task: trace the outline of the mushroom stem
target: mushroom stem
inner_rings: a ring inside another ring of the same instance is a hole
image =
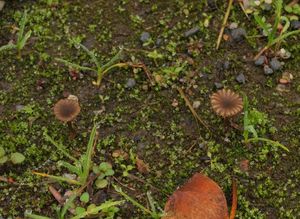
[[[74,139],[77,134],[76,128],[75,127],[73,123],[71,122],[67,122],[67,124],[69,131],[69,137],[72,139]]]

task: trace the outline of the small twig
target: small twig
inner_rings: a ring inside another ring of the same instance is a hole
[[[121,182],[115,177],[113,175],[113,179],[117,181],[116,182],[120,184],[122,186],[133,191],[137,191],[135,189],[126,185]]]
[[[50,185],[48,188],[49,191],[57,201],[58,203],[62,205],[64,204],[64,200],[62,196],[54,187]]]
[[[128,66],[135,68],[142,68],[144,72],[145,72],[147,76],[150,81],[151,85],[154,85],[155,83],[155,82],[151,73],[148,69],[144,63],[138,63],[136,64],[132,63],[128,63],[127,62]]]
[[[158,192],[162,192],[160,189],[152,185],[146,181],[134,175],[130,174],[129,173],[128,178],[129,178],[133,180],[136,180],[144,184],[148,185],[154,190]]]
[[[193,107],[190,102],[189,100],[184,93],[182,89],[178,87],[177,89],[183,99],[185,100],[186,104],[189,108],[193,115],[207,130],[211,132],[211,131],[204,121],[202,120],[193,108]]]
[[[298,3],[300,1],[298,0],[295,0],[291,1],[288,5],[288,6],[292,6]]]
[[[232,204],[231,208],[230,217],[229,219],[234,219],[235,217],[237,206],[237,201],[238,203],[237,196],[237,184],[235,180],[233,178],[232,187]]]
[[[231,9],[233,1],[234,0],[229,0],[228,6],[227,9],[223,22],[222,27],[221,27],[217,41],[216,49],[218,49],[220,45],[224,31],[225,27],[227,23],[228,18],[230,14]]]
[[[250,18],[247,13],[243,4],[240,0],[239,3],[239,4],[241,8],[248,20],[250,20]]]

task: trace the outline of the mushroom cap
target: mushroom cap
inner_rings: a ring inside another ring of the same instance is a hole
[[[79,113],[81,108],[80,107],[79,102],[74,100],[68,99],[60,99],[55,105],[53,110],[54,110],[55,117],[59,120],[63,122],[69,122],[75,119]]]
[[[211,96],[211,104],[213,109],[216,113],[216,114],[221,116],[225,118],[234,116],[241,112],[243,108],[243,101],[241,97],[239,95],[228,89],[223,89],[218,91]]]
[[[218,184],[208,177],[200,173],[196,173],[189,181],[176,191],[172,195],[167,202],[165,206],[165,210],[166,214],[162,219],[228,219],[228,209],[226,199],[224,194]]]

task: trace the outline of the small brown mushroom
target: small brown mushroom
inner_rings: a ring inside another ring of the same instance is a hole
[[[60,99],[55,105],[53,110],[54,110],[55,117],[59,120],[66,123],[69,122],[73,121],[77,116],[79,114],[80,110],[81,109],[79,104],[78,101],[71,99]]]
[[[232,117],[236,115],[242,111],[243,107],[243,101],[241,97],[239,95],[228,89],[222,89],[213,94],[210,99],[212,107],[216,114],[221,116],[224,118]]]

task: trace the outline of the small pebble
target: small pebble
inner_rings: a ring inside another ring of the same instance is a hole
[[[186,37],[186,38],[191,36],[199,32],[200,30],[200,28],[198,27],[193,27],[193,28],[189,30],[184,33],[184,37]]]
[[[270,75],[274,73],[275,72],[271,69],[273,68],[271,68],[267,65],[264,66],[264,71],[265,75]]]
[[[275,71],[280,70],[282,66],[281,62],[277,60],[279,59],[275,58],[272,58],[270,62],[270,67]]]
[[[289,59],[291,57],[291,53],[283,48],[279,50],[281,51],[278,52],[278,54],[282,59]]]
[[[234,22],[229,25],[229,29],[234,29],[238,28],[238,24]]]
[[[231,31],[231,35],[234,41],[238,42],[243,40],[245,38],[246,34],[246,33],[245,29],[241,28],[237,28],[232,30]]]
[[[282,84],[278,84],[276,87],[276,90],[280,92],[289,92],[289,89],[285,86],[287,85]]]
[[[216,82],[215,81],[214,85],[216,89],[222,89],[224,87],[222,83]]]
[[[136,84],[136,82],[134,78],[129,78],[126,83],[125,87],[128,88],[133,88]]]
[[[241,84],[245,84],[246,83],[246,79],[243,73],[241,73],[236,77],[236,81]]]
[[[258,59],[255,60],[255,64],[256,66],[260,66],[264,64],[266,57],[264,56],[259,56]]]
[[[2,10],[5,4],[5,1],[2,1],[0,0],[0,12]]]
[[[200,107],[201,103],[200,101],[194,101],[193,103],[193,107],[194,109],[198,109]]]
[[[230,62],[228,60],[224,62],[223,65],[224,70],[228,70],[230,67]]]
[[[160,38],[159,37],[156,41],[156,46],[160,46],[162,42],[162,39]]]
[[[24,109],[23,108],[26,106],[19,104],[15,106],[16,111],[20,111]]]
[[[150,38],[150,33],[146,32],[143,32],[140,37],[141,42],[143,43],[147,42]]]
[[[292,20],[290,24],[292,29],[295,30],[300,29],[300,21],[296,20],[293,21]]]

